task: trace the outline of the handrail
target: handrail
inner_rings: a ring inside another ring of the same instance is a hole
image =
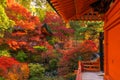
[[[95,72],[99,72],[100,70],[100,59],[99,58],[95,61],[82,61],[83,66],[81,67],[83,67],[83,71],[88,71]]]

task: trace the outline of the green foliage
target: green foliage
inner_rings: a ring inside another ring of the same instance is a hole
[[[84,39],[84,34],[83,36],[82,32],[85,32],[87,29],[82,26],[84,25],[80,26],[82,25],[79,25],[83,23],[80,21],[70,21],[69,23],[71,27],[71,28],[75,30],[74,36],[75,40]]]
[[[30,58],[27,59],[30,59],[30,62],[42,63],[42,59],[41,55],[36,54],[38,55],[34,54],[33,54],[29,53],[31,54]]]
[[[20,61],[21,62],[25,62],[26,58],[27,60],[27,56],[23,51],[19,51],[17,55],[16,54],[16,59]]]
[[[47,76],[42,77],[44,78],[33,77],[28,80],[66,80],[62,77],[58,77],[58,76],[53,77]]]
[[[5,12],[5,10],[4,7],[1,5],[1,3],[0,3],[0,37],[3,37],[4,36],[4,31],[10,29],[11,27],[13,27],[14,23],[12,20],[10,20],[7,16]],[[4,1],[4,0],[3,0]],[[1,1],[0,2],[1,2]]]
[[[78,27],[79,29],[80,25],[80,21],[70,21],[69,23],[71,28],[74,28],[72,29],[77,30]]]
[[[77,40],[84,40],[89,39],[93,40],[97,38],[98,38],[99,35],[100,34],[98,33],[103,31],[103,22],[102,21],[98,21],[97,23],[97,21],[95,22],[87,21],[89,22],[77,21],[73,21],[69,22],[69,23],[72,29],[76,30],[75,31],[74,36],[76,41]]]
[[[43,78],[33,77],[28,80],[66,80],[62,77],[58,77],[58,76],[53,77],[49,76],[44,76]]]
[[[50,68],[51,70],[55,70],[57,68],[57,64],[58,60],[56,59],[51,59],[49,62]]]
[[[91,39],[91,40],[97,39],[99,35],[99,32],[103,32],[103,22],[102,21],[98,21],[98,22],[87,22],[86,24],[87,24],[87,30],[85,34],[87,34],[85,35],[86,39]],[[86,36],[86,35],[88,35]],[[88,36],[88,37],[87,37]]]
[[[41,78],[37,77],[32,77],[28,80],[43,80]]]
[[[0,5],[3,5],[1,6],[6,7],[6,0],[0,0]]]
[[[0,50],[0,56],[2,56],[11,57],[10,52],[9,54],[8,50]]]
[[[46,11],[52,11],[53,10],[49,4],[48,4],[46,0],[33,0],[35,1],[32,0],[34,4],[35,5],[31,5],[31,11],[33,14],[34,15],[38,16],[41,21],[43,21],[44,20]]]
[[[62,77],[56,76],[54,77],[46,76],[41,80],[66,80]]]
[[[54,45],[55,43],[55,41],[54,40],[50,40],[47,42],[51,45]]]
[[[33,8],[34,10],[34,14],[36,14],[39,18],[42,22],[43,21],[45,17],[46,10],[42,8]]]
[[[30,80],[39,80],[41,78],[44,76],[45,69],[39,64],[37,63],[35,64],[31,63],[29,64],[30,74]],[[36,79],[34,79],[34,78],[35,78]],[[39,78],[39,79],[38,79],[38,78]]]
[[[44,46],[33,46],[33,48],[39,51],[47,51],[47,48]]]
[[[68,80],[75,80],[76,76],[76,74],[72,73],[68,73],[70,74],[65,75],[65,79]]]
[[[17,2],[23,5],[23,6],[31,11],[33,15],[38,16],[41,21],[43,21],[44,20],[46,11],[50,11],[53,10],[49,4],[48,4],[46,0],[16,0]]]
[[[4,80],[6,79],[0,76],[0,80]]]
[[[29,9],[30,7],[31,1],[33,0],[15,0],[20,4],[22,4],[25,8]]]
[[[50,36],[46,37],[46,38],[49,44],[54,45],[56,41],[57,43],[57,40],[53,37]]]

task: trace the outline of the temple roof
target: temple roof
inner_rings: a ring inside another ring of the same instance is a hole
[[[105,19],[102,17],[104,17],[104,13],[106,13],[110,6],[110,4],[115,0],[47,0],[50,4],[56,11],[65,21],[74,20],[95,20],[99,21],[97,20],[101,20]]]

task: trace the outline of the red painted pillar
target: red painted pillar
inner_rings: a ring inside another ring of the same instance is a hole
[[[82,80],[82,76],[81,71],[82,67],[81,69],[81,61],[79,59],[78,64],[78,68],[77,73],[76,80]]]
[[[119,72],[120,66],[120,36],[119,38],[120,30],[120,0],[114,0],[114,3],[111,4],[110,8],[106,14],[105,15],[105,19],[104,34],[105,32],[104,37],[105,38],[104,41],[104,64],[105,62],[104,66],[105,64],[104,69],[105,74],[104,78],[105,76],[104,80],[120,80],[120,70]]]

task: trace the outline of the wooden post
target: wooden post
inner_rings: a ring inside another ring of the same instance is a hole
[[[100,70],[103,71],[104,71],[104,66],[103,68],[104,64],[104,60],[103,56],[104,58],[103,53],[103,46],[104,34],[105,33],[101,32],[99,34],[99,48],[100,60]]]
[[[81,70],[82,72],[81,68],[82,70],[81,65],[81,57],[79,57],[78,66],[77,74],[76,79],[77,80],[82,80],[82,77]]]

